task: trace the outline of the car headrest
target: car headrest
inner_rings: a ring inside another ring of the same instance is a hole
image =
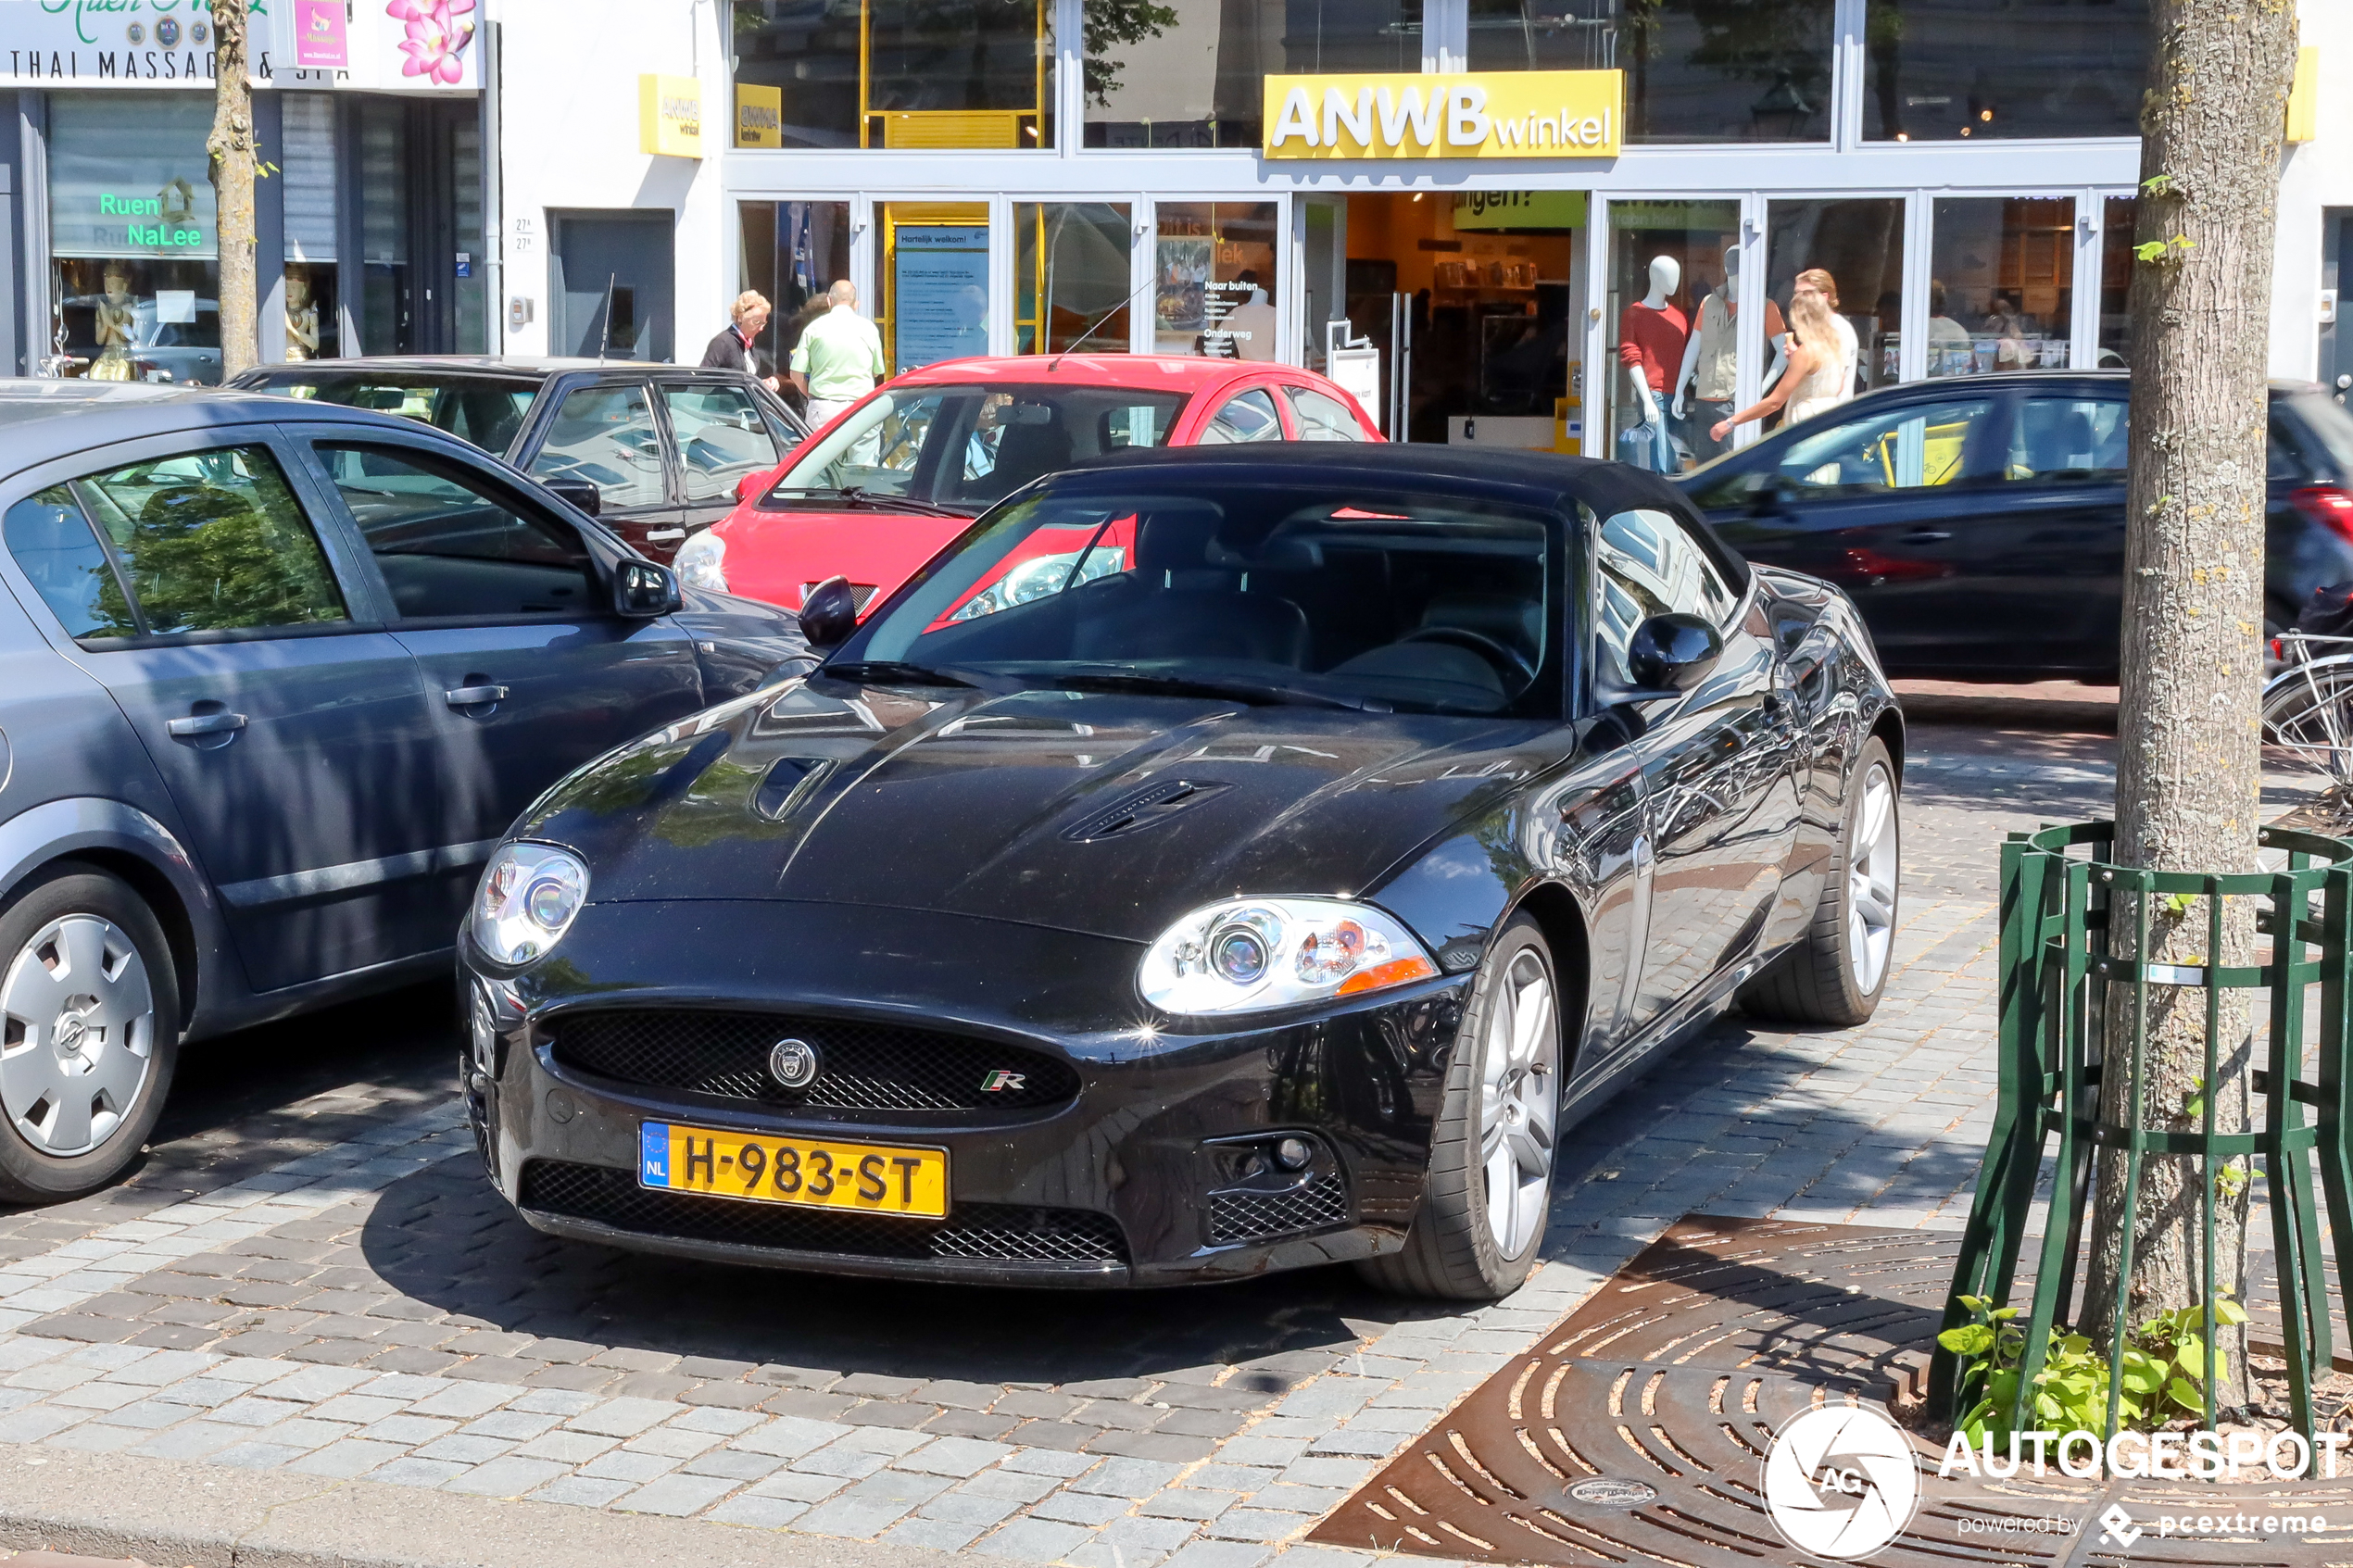
[[[1214,554],[1216,534],[1224,521],[1222,509],[1204,502],[1174,501],[1152,504],[1139,520],[1136,554],[1136,569],[1148,573],[1193,571],[1218,564]]]

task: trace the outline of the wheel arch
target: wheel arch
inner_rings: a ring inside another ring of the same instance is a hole
[[[1560,1012],[1565,1030],[1571,1018],[1578,1023],[1574,1038],[1564,1037],[1563,1081],[1574,1076],[1582,1051],[1590,1002],[1590,944],[1586,916],[1574,892],[1558,883],[1543,881],[1527,887],[1495,924],[1498,935],[1514,914],[1525,913],[1536,923],[1553,958],[1555,982],[1562,991]]]
[[[1905,769],[1905,728],[1903,717],[1898,707],[1892,702],[1883,708],[1872,722],[1869,737],[1881,740],[1888,750],[1899,790],[1902,784]]]
[[[194,1035],[201,1004],[212,998],[206,989],[218,972],[217,958],[221,951],[218,907],[192,858],[168,828],[145,812],[117,800],[80,798],[49,801],[0,823],[0,888],[10,897],[74,866],[86,866],[119,878],[143,899],[164,929],[180,1003],[179,1025],[183,1038]]]

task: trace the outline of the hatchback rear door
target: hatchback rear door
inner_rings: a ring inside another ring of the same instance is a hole
[[[149,439],[49,466],[5,518],[8,553],[54,619],[44,629],[62,654],[101,682],[128,717],[170,789],[195,859],[217,889],[253,989],[265,992],[447,947],[453,930],[439,885],[467,852],[446,830],[434,730],[414,658],[383,625],[385,609],[348,535],[303,495],[298,459],[279,439],[248,430]]]

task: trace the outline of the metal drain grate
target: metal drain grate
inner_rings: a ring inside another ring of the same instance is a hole
[[[1775,1429],[1819,1403],[1874,1401],[1923,1378],[1958,1235],[1693,1216],[1672,1227],[1538,1343],[1494,1375],[1388,1464],[1310,1534],[1310,1541],[1482,1562],[1743,1568],[1806,1562],[1774,1528],[1760,1493],[1763,1461]],[[1923,1500],[1908,1529],[1869,1560],[1875,1568],[1955,1568],[1955,1564],[2165,1563],[2300,1568],[2353,1557],[2353,1481],[2224,1487],[2158,1482],[1939,1480],[1940,1443],[1913,1439]],[[2102,1548],[2096,1515],[2114,1503],[2145,1524],[2161,1514],[2225,1510],[2322,1514],[2334,1527],[2297,1544],[2143,1535],[2127,1552]],[[2053,1518],[2070,1522],[2066,1534],[2035,1527]]]
[[[1325,1175],[1288,1192],[1274,1194],[1233,1192],[1212,1196],[1208,1235],[1214,1244],[1228,1244],[1313,1230],[1345,1223],[1349,1216],[1346,1185],[1338,1176]]]

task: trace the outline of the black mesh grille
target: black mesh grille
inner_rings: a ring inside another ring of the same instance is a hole
[[[1067,1063],[1052,1057],[970,1036],[891,1025],[773,1015],[680,1010],[583,1012],[553,1021],[553,1051],[558,1062],[620,1082],[761,1102],[788,1109],[812,1108],[848,1112],[982,1111],[995,1114],[1051,1110],[1071,1102],[1079,1091],[1076,1073]],[[822,1067],[816,1081],[802,1090],[786,1089],[767,1071],[771,1048],[783,1038],[801,1039],[816,1048]]]
[[[651,1190],[637,1185],[631,1171],[562,1161],[534,1160],[522,1168],[520,1205],[523,1209],[598,1223],[617,1229],[653,1236],[865,1257],[918,1261],[961,1259],[1010,1262],[1125,1265],[1127,1256],[1123,1232],[1111,1217],[1091,1211],[989,1204],[960,1204],[944,1222],[866,1216]]]
[[[1209,1236],[1214,1243],[1231,1243],[1321,1228],[1343,1223],[1348,1219],[1348,1201],[1345,1185],[1338,1176],[1323,1176],[1290,1192],[1277,1194],[1227,1193],[1212,1197]]]

